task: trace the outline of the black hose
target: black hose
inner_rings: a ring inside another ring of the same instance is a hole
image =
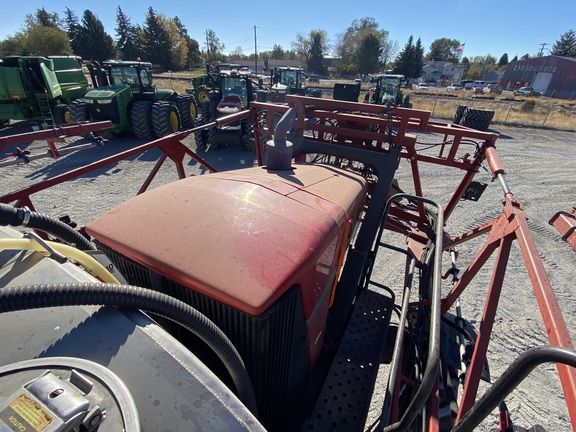
[[[236,387],[238,397],[253,414],[257,416],[256,400],[251,382],[242,360],[235,348],[227,337],[212,321],[195,309],[181,301],[159,292],[141,287],[98,283],[70,283],[66,284],[48,284],[13,287],[6,287],[0,290],[0,313],[13,311],[52,307],[91,305],[107,305],[122,308],[132,308],[139,309],[156,314],[177,323],[193,333],[206,343],[219,357],[227,369]]]
[[[65,242],[73,245],[81,250],[96,250],[95,246],[90,243],[83,235],[68,225],[50,216],[35,212],[25,208],[18,208],[8,204],[0,203],[0,226],[23,226],[45,232]]]

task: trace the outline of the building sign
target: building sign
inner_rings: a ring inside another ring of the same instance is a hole
[[[513,67],[514,72],[515,71],[526,72],[546,72],[553,73],[557,71],[557,66],[541,65],[518,64]]]

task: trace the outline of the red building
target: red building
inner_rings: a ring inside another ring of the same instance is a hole
[[[522,60],[509,63],[504,73],[500,82],[500,86],[506,90],[513,90],[524,86],[533,88],[546,96],[564,99],[576,99],[576,58],[553,56],[543,57],[526,60]]]

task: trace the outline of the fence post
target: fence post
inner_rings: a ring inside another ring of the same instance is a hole
[[[508,111],[504,120],[504,124],[506,124],[508,117],[512,106],[510,103],[509,106]]]
[[[545,117],[543,122],[542,125],[543,127],[546,122],[546,121],[553,109],[553,106],[551,105],[549,110]]]

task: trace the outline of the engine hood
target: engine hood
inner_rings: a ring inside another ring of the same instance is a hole
[[[122,255],[175,281],[252,315],[259,315],[293,285],[302,283],[303,274],[314,270],[328,246],[334,248],[335,240],[342,231],[348,217],[358,210],[363,203],[365,182],[363,178],[335,168],[298,164],[294,170],[271,172],[259,167],[191,177],[154,189],[131,199],[105,214],[86,227],[87,232],[98,241]]]

